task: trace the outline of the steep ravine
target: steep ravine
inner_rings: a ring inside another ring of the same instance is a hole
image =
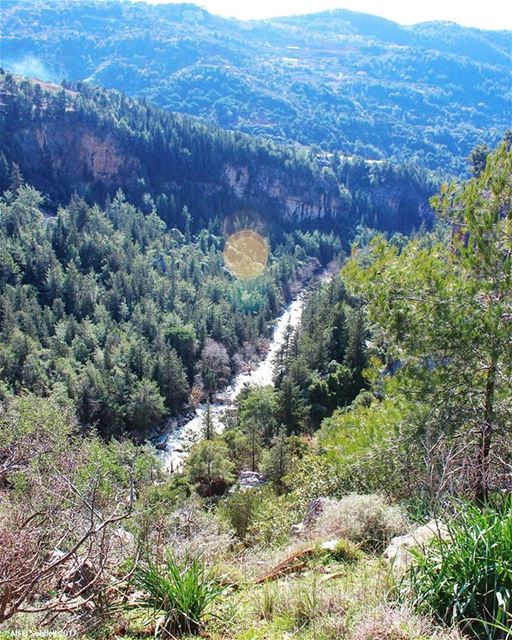
[[[299,327],[307,291],[303,290],[286,308],[278,318],[276,322],[268,352],[258,365],[249,372],[243,372],[237,375],[226,389],[216,395],[214,402],[210,404],[211,414],[215,428],[219,431],[223,430],[222,414],[231,407],[244,386],[265,386],[273,384],[273,370],[274,360],[285,340],[288,328],[294,331]],[[165,432],[158,441],[160,447],[159,452],[165,468],[171,473],[181,468],[186,457],[189,446],[200,439],[203,428],[206,409],[206,404],[202,404],[197,407],[194,417],[182,424],[179,418],[174,418],[169,421]],[[333,275],[333,269],[325,269],[315,282],[320,283],[327,282]]]
[[[58,86],[4,74],[0,73],[0,190],[10,187],[12,165],[17,164],[24,180],[45,194],[45,209],[52,214],[76,193],[90,203],[103,203],[121,189],[129,202],[148,213],[154,208],[169,226],[184,230],[189,214],[192,231],[235,219],[247,219],[274,229],[319,228],[345,234],[361,222],[382,230],[408,232],[433,221],[428,199],[435,191],[433,178],[423,172],[393,165],[356,161],[334,170],[333,156],[291,144],[278,144],[267,139],[209,127],[196,119],[168,112],[105,90],[84,84],[64,91]]]

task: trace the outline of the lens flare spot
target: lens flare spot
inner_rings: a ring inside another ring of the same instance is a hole
[[[254,231],[249,229],[245,229],[232,234],[226,241],[224,252],[224,261],[226,266],[233,274],[242,279],[248,279],[257,277],[263,272],[267,264],[269,252],[267,243],[259,234]]]

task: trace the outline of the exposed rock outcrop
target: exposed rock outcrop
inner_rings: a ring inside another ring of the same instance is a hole
[[[239,479],[236,485],[232,486],[231,492],[242,491],[259,488],[266,484],[267,480],[264,474],[256,472],[246,470],[240,472]]]
[[[40,123],[37,128],[29,127],[21,128],[16,135],[16,142],[20,152],[21,166],[27,172],[27,165],[30,161],[29,175],[38,175],[43,187],[46,175],[68,180],[75,184],[78,191],[90,181],[96,181],[112,187],[122,187],[127,179],[135,175],[141,168],[139,160],[125,151],[113,135],[96,133],[82,126],[68,127],[55,122]]]
[[[320,496],[311,500],[308,505],[302,522],[300,523],[293,524],[290,530],[290,534],[295,537],[300,537],[306,533],[318,519],[323,512],[326,506],[332,502],[330,498]]]
[[[384,552],[384,558],[389,562],[393,569],[397,574],[402,574],[411,565],[412,561],[411,549],[425,548],[433,538],[437,536],[444,539],[448,536],[448,531],[445,525],[439,520],[432,520],[425,525],[419,527],[409,534],[400,536],[393,538],[391,542]]]
[[[163,219],[173,226],[184,227],[183,207],[187,207],[192,217],[192,227],[207,226],[208,219],[245,220],[246,214],[257,227],[276,223],[295,228],[297,224],[334,228],[341,233],[364,219],[365,224],[389,231],[408,231],[432,220],[427,198],[433,192],[425,180],[391,169],[378,177],[371,175],[369,163],[347,168],[343,178],[310,151],[290,145],[271,145],[263,138],[249,138],[238,133],[209,129],[192,118],[171,114],[108,92],[78,86],[73,90],[56,87],[36,98],[35,85],[46,92],[49,86],[37,81],[8,80],[0,73],[0,113],[6,118],[2,152],[6,162],[1,177],[2,189],[9,185],[5,166],[17,163],[25,180],[48,196],[46,202],[49,214],[77,193],[90,202],[102,202],[121,188],[129,201],[148,212],[155,206]]]

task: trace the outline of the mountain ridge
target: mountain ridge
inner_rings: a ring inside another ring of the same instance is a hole
[[[17,164],[26,180],[48,195],[53,209],[66,204],[75,191],[91,202],[103,202],[121,187],[130,201],[148,212],[155,207],[169,226],[183,226],[183,211],[186,206],[196,229],[220,223],[245,211],[278,228],[298,224],[347,231],[365,220],[382,229],[408,231],[432,220],[428,199],[435,189],[435,183],[426,173],[412,167],[395,167],[387,163],[375,164],[329,156],[315,157],[311,150],[291,145],[281,145],[244,134],[207,126],[196,119],[163,111],[114,91],[108,91],[81,83],[63,88],[15,78],[4,73],[0,78],[2,128],[0,167],[0,188],[9,186],[9,166]]]
[[[192,4],[152,5],[141,3],[101,2],[52,3],[41,1],[29,4],[8,0],[0,22],[3,34],[2,66],[23,75],[48,74],[44,79],[82,81],[117,89],[169,110],[197,116],[208,123],[282,141],[294,141],[329,151],[375,159],[410,160],[445,174],[466,174],[466,156],[477,143],[497,144],[510,122],[510,69],[509,32],[481,30],[433,22],[404,27],[382,18],[342,10],[259,21],[241,21],[215,16]]]

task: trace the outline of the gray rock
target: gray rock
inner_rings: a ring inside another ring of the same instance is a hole
[[[412,560],[411,549],[424,549],[432,539],[437,536],[443,539],[447,538],[449,534],[446,525],[438,520],[432,520],[425,525],[418,527],[412,533],[393,538],[391,542],[384,552],[384,557],[390,564],[393,570],[397,574],[402,574],[411,566]]]
[[[317,520],[324,510],[326,505],[330,502],[330,499],[325,497],[317,497],[310,501],[306,510],[306,512],[303,520],[303,524],[305,528],[309,527]]]
[[[258,472],[248,471],[241,471],[239,477],[238,484],[234,487],[234,491],[239,490],[245,491],[249,489],[258,488],[264,485],[267,480],[264,474]]]
[[[326,505],[330,503],[331,499],[324,497],[318,497],[311,500],[308,505],[302,522],[300,523],[293,524],[290,529],[290,535],[293,537],[301,537],[317,520],[324,510]]]
[[[155,448],[158,450],[167,451],[168,433],[164,438],[160,440],[155,443]]]

